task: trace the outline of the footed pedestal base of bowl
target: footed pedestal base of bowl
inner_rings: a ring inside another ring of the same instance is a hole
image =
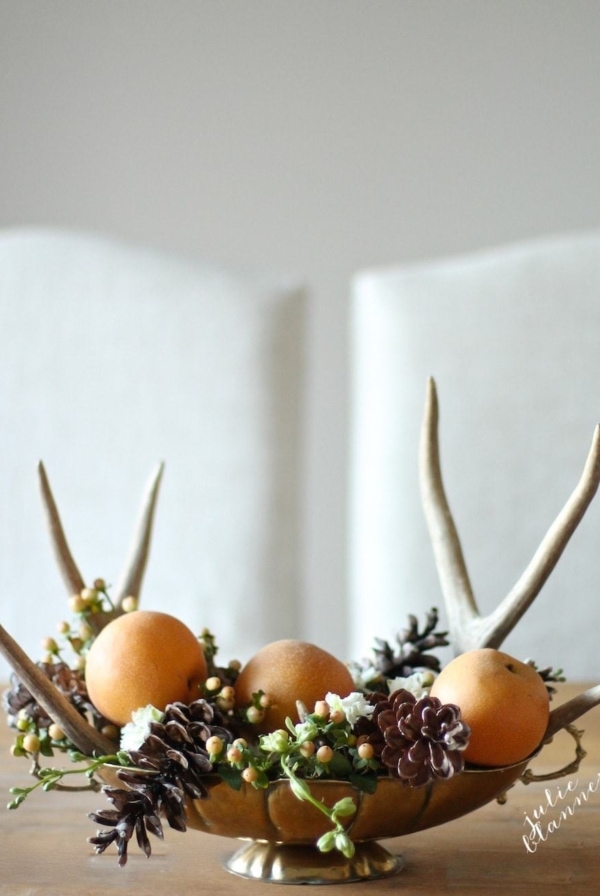
[[[405,859],[401,856],[395,856],[376,842],[357,843],[354,856],[349,860],[336,851],[321,853],[314,846],[256,841],[251,841],[240,848],[225,864],[227,870],[242,877],[267,883],[290,884],[329,884],[354,882],[378,879],[395,875],[405,866]]]

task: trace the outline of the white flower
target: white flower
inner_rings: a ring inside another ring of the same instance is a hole
[[[380,677],[381,673],[372,665],[368,667],[364,668],[357,663],[349,664],[349,670],[352,676],[354,683],[357,688],[366,689],[369,683],[376,680]]]
[[[346,697],[342,698],[335,694],[331,693],[327,693],[325,699],[329,706],[331,711],[342,711],[350,725],[354,725],[360,717],[365,717],[370,718],[374,710],[374,708],[366,699],[362,693],[358,692],[353,692]]]
[[[134,751],[139,749],[150,733],[150,726],[152,722],[161,722],[165,714],[150,704],[147,706],[132,712],[132,722],[127,723],[123,728],[121,732],[120,746],[122,750],[129,751]]]
[[[414,673],[407,677],[398,677],[394,679],[388,679],[389,694],[393,694],[396,690],[404,689],[412,693],[418,699],[429,694],[429,691],[435,679],[434,673],[425,669]]]

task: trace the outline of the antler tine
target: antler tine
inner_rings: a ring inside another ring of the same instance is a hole
[[[596,492],[600,481],[600,425],[594,431],[592,443],[580,481],[556,519],[548,531],[527,568],[510,592],[499,605],[484,621],[481,633],[482,646],[498,647],[523,615],[540,591],[557,563],[573,533],[584,515]]]
[[[493,612],[483,618],[480,614],[471,587],[456,528],[447,502],[441,477],[438,436],[438,404],[434,380],[430,378],[428,385],[420,452],[420,476],[422,499],[432,541],[436,563],[447,610],[451,642],[456,653],[482,647],[499,647],[541,590],[590,504],[600,484],[600,426],[596,427],[590,451],[580,481],[544,538],[526,570],[509,593]]]
[[[85,587],[85,583],[73,558],[67,542],[43,463],[40,461],[38,465],[39,479],[43,503],[46,513],[52,544],[61,574],[70,594],[77,594]]]
[[[131,594],[138,598],[144,574],[148,555],[152,531],[154,514],[159,488],[165,464],[161,462],[155,468],[147,486],[127,565],[115,592],[115,607],[120,608],[124,599]]]
[[[447,610],[451,642],[457,654],[473,648],[471,635],[473,622],[480,617],[469,578],[457,530],[447,500],[442,480],[439,455],[438,426],[439,412],[435,379],[429,378],[427,386],[425,409],[422,427],[419,456],[421,497],[433,547],[436,565]]]
[[[90,756],[112,754],[115,750],[115,744],[99,732],[83,718],[64,696],[46,677],[2,626],[0,626],[0,652],[11,665],[21,681],[53,720],[60,725],[68,737],[83,754]]]

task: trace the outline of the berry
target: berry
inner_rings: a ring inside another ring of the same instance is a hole
[[[333,758],[334,752],[332,748],[326,745],[323,745],[317,750],[316,757],[319,762],[323,764],[328,764]]]

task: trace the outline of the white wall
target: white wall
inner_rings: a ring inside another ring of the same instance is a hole
[[[91,229],[233,265],[300,274],[312,288],[306,404],[306,634],[342,654],[344,649],[348,279],[357,268],[463,251],[549,232],[599,226],[600,216],[600,53],[600,5],[594,0],[373,0],[101,0],[0,0],[0,225],[55,224]]]

